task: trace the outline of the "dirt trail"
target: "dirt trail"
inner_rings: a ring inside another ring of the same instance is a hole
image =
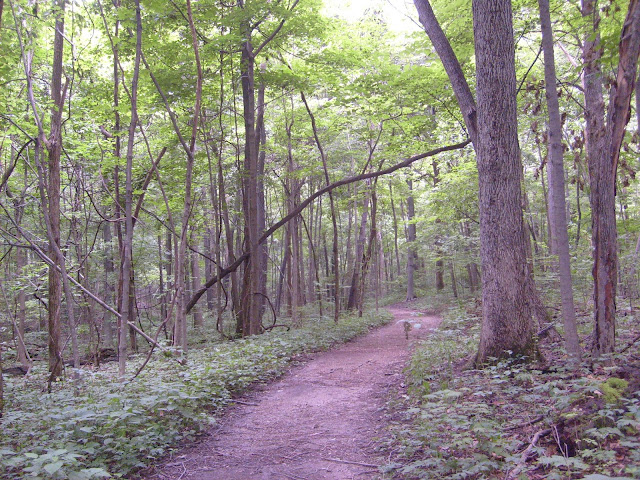
[[[242,398],[221,420],[205,439],[193,447],[176,455],[147,479],[234,480],[321,480],[372,479],[378,474],[375,466],[384,463],[375,448],[381,436],[385,436],[384,407],[390,393],[404,387],[402,372],[415,339],[423,336],[441,320],[397,305],[389,308],[395,318],[390,324],[330,351],[314,354],[306,364],[294,368],[278,381],[255,389]],[[406,340],[403,325],[405,319],[420,324],[420,328],[413,328]]]

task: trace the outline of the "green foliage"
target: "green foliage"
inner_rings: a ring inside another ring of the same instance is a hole
[[[604,382],[599,385],[600,389],[604,396],[605,401],[608,403],[618,403],[622,397],[629,384],[626,380],[614,377],[611,377]]]
[[[366,314],[362,317],[346,317],[338,324],[323,318],[310,321],[304,327],[287,332],[273,331],[262,335],[209,346],[190,352],[188,365],[183,366],[158,353],[138,378],[123,385],[118,385],[116,367],[108,367],[95,371],[77,371],[81,378],[74,383],[58,383],[51,394],[41,394],[36,386],[46,384],[46,371],[37,366],[29,378],[9,379],[7,390],[7,404],[1,426],[3,434],[0,443],[0,478],[12,479],[18,476],[76,480],[126,476],[164,455],[180,440],[193,439],[215,420],[216,415],[250,384],[271,379],[285,372],[290,362],[300,353],[325,349],[337,343],[346,341],[388,321],[388,316]],[[131,365],[139,365],[143,359],[138,357]]]
[[[640,478],[640,452],[640,394],[637,383],[619,377],[628,370],[617,368],[593,372],[584,365],[579,372],[562,368],[538,369],[515,358],[505,360],[481,371],[464,369],[476,346],[479,320],[473,312],[451,306],[438,330],[417,348],[409,368],[410,398],[405,407],[407,423],[396,426],[393,446],[401,452],[385,469],[393,478],[414,479],[486,479],[503,478],[521,461],[523,452],[536,432],[546,432],[538,441],[519,478],[526,479],[540,478],[577,479]],[[628,365],[629,359],[619,358],[620,365]]]

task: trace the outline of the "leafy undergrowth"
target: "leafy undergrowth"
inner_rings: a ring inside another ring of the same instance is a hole
[[[72,479],[119,478],[126,477],[167,453],[170,448],[182,440],[193,440],[235,396],[253,383],[273,378],[285,372],[294,355],[321,350],[367,332],[372,327],[386,323],[390,318],[385,314],[365,314],[363,318],[349,317],[337,324],[325,319],[312,321],[303,327],[286,332],[281,330],[250,338],[217,344],[190,351],[188,365],[182,366],[162,354],[154,354],[153,360],[136,380],[124,385],[118,385],[116,366],[101,367],[98,371],[80,370],[81,381],[57,383],[52,394],[41,393],[46,381],[45,366],[36,366],[28,378],[10,379],[7,386],[5,414],[1,421],[0,456],[0,478]],[[138,357],[130,362],[131,371],[144,360]]]
[[[615,358],[615,367],[589,366],[585,363],[577,372],[564,368],[559,340],[542,339],[539,343],[548,363],[544,366],[528,364],[515,357],[483,370],[465,370],[477,344],[479,321],[476,314],[452,307],[446,314],[441,327],[418,347],[408,370],[410,381],[409,398],[405,406],[406,417],[394,427],[394,439],[391,446],[396,453],[394,461],[385,467],[385,478],[420,479],[580,479],[596,480],[640,478],[640,349],[637,345]],[[618,327],[620,337],[631,337],[638,325],[631,317],[622,317]]]

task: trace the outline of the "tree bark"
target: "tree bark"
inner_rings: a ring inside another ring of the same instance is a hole
[[[358,236],[356,241],[356,245],[354,262],[352,278],[347,306],[347,310],[352,310],[358,307],[360,300],[360,296],[362,293],[360,290],[361,283],[360,278],[362,270],[362,263],[366,239],[366,228],[368,221],[369,199],[370,199],[368,191],[363,202],[363,207]]]
[[[398,244],[398,224],[393,192],[391,182],[389,182],[389,191],[393,222],[394,244],[394,249],[396,264],[396,271],[398,276],[402,275],[401,274],[400,258]],[[390,267],[391,278],[393,279],[393,267],[392,269],[393,262],[389,261]]]
[[[248,24],[243,27],[243,35],[245,39],[242,45],[241,56],[241,76],[245,133],[245,140],[243,172],[243,207],[245,226],[245,248],[249,255],[249,259],[245,268],[242,287],[240,316],[242,323],[242,335],[246,336],[260,333],[261,323],[258,293],[262,291],[260,284],[262,259],[260,255],[262,251],[259,247],[258,240],[260,236],[258,218],[259,202],[258,191],[258,145],[259,139],[256,132],[255,84],[254,67],[254,48],[251,40],[252,30]]]
[[[569,242],[565,204],[565,188],[563,158],[562,127],[556,83],[556,76],[553,41],[553,34],[550,17],[549,0],[538,0],[540,13],[545,72],[546,95],[549,118],[548,150],[549,156],[548,168],[549,178],[549,205],[552,210],[550,216],[552,231],[551,245],[555,246],[553,250],[558,256],[558,263],[562,313],[567,354],[575,361],[579,361],[581,354],[577,330],[571,272]]]
[[[51,99],[53,103],[51,115],[51,130],[47,144],[48,156],[48,183],[47,187],[48,207],[48,221],[50,226],[49,251],[50,258],[55,259],[57,264],[62,266],[58,253],[60,249],[60,160],[62,149],[62,111],[64,103],[64,96],[62,92],[63,57],[64,49],[64,20],[66,1],[62,0],[54,2],[54,8],[58,9],[56,16],[54,42],[54,52],[51,82]],[[53,379],[62,375],[63,362],[60,341],[62,288],[61,281],[61,274],[53,267],[49,272],[48,318],[49,340],[49,370]],[[72,298],[67,298],[67,302],[72,302]]]
[[[451,283],[452,287],[452,291],[454,298],[458,298],[458,294],[456,280],[454,264],[451,260],[450,262],[448,262],[449,266],[449,270]]]
[[[4,380],[2,371],[3,367],[2,358],[2,345],[0,341],[0,418],[2,418],[4,411]]]
[[[476,75],[478,128],[476,149],[478,166],[483,299],[483,320],[479,347],[475,363],[481,365],[494,358],[516,355],[532,356],[535,352],[534,329],[531,304],[532,280],[525,247],[526,235],[522,210],[520,149],[518,143],[515,62],[511,4],[510,0],[473,0],[474,37],[477,71]]]
[[[582,16],[591,18],[591,28],[583,41],[583,59],[584,65],[583,86],[585,99],[586,143],[590,182],[590,200],[592,215],[592,241],[594,265],[592,271],[594,282],[594,331],[592,349],[595,357],[612,354],[615,348],[617,271],[617,229],[615,217],[615,186],[618,158],[625,130],[630,117],[630,100],[634,89],[640,43],[640,6],[638,0],[631,0],[622,30],[619,46],[619,61],[616,80],[611,88],[606,126],[604,120],[604,107],[602,75],[600,66],[602,53],[599,28],[600,18],[596,0],[582,0]]]

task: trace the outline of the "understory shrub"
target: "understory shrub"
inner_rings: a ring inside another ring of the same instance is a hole
[[[384,467],[384,478],[413,479],[571,479],[602,480],[640,478],[640,366],[637,361],[638,348],[615,358],[615,368],[585,362],[578,371],[563,367],[565,358],[558,356],[562,349],[558,342],[540,341],[548,362],[543,366],[514,357],[482,370],[469,370],[470,359],[476,348],[480,322],[477,316],[459,307],[448,309],[439,330],[424,340],[416,350],[407,372],[410,381],[409,398],[404,407],[405,418],[395,425],[391,448],[398,452],[393,461]],[[623,318],[618,330],[638,328]]]
[[[327,319],[317,319],[307,322],[305,326],[287,331],[279,329],[258,336],[205,346],[190,351],[187,365],[180,365],[170,357],[156,351],[151,361],[136,379],[122,384],[117,383],[117,366],[111,363],[96,370],[82,369],[74,372],[78,380],[58,382],[50,394],[43,393],[47,376],[46,365],[36,365],[28,377],[7,379],[5,416],[0,420],[0,479],[22,478],[84,480],[102,478],[124,478],[165,454],[182,440],[192,440],[209,425],[215,422],[216,415],[237,395],[253,383],[269,380],[285,372],[288,365],[296,355],[326,349],[337,343],[346,341],[388,321],[389,315],[381,310],[381,314],[365,313],[361,319],[354,316],[345,317],[337,324]],[[142,363],[145,357],[141,355],[130,360],[129,367],[133,373]]]

